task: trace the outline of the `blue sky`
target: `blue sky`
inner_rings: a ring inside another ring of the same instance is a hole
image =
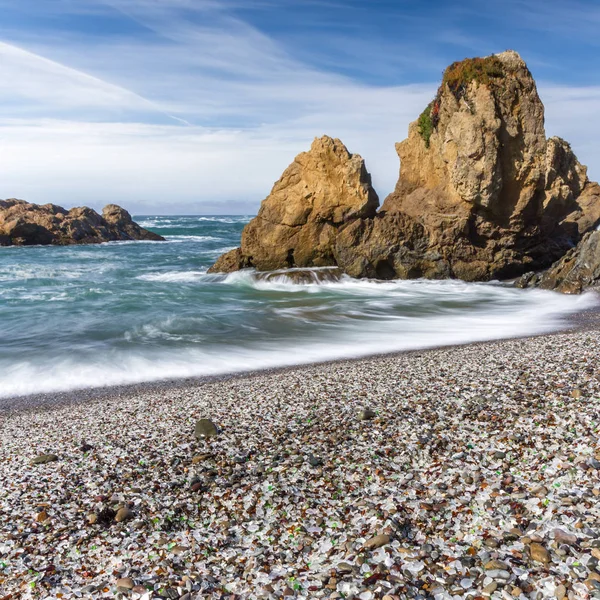
[[[600,178],[600,35],[600,5],[599,1],[515,0],[464,1],[349,0],[0,0],[0,77],[0,197],[21,197],[31,201],[99,207],[110,201],[120,203],[137,213],[254,212],[286,165],[317,136],[325,133],[341,138],[352,152],[362,153],[382,199],[393,187],[399,173],[394,147],[435,92],[444,67],[454,60],[511,49],[519,51],[535,76],[546,111],[546,133],[566,137],[594,179]]]

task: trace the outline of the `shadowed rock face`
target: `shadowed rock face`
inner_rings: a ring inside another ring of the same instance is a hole
[[[586,234],[576,248],[572,249],[546,271],[541,273],[529,273],[520,278],[516,283],[517,287],[537,287],[572,294],[578,294],[587,288],[600,286],[600,231],[593,231]]]
[[[94,243],[122,240],[149,240],[162,241],[164,238],[137,225],[126,210],[114,204],[107,205],[103,210],[102,216],[88,207],[74,208],[68,211],[61,207],[53,204],[39,205],[29,203],[22,200],[0,200],[0,246],[17,245],[64,245]]]
[[[221,257],[212,270],[231,270],[251,266],[261,270],[298,266],[337,266],[353,277],[402,278],[458,278],[470,281],[513,278],[531,270],[546,268],[572,248],[600,219],[600,187],[588,180],[587,173],[564,140],[544,137],[544,109],[529,69],[517,53],[510,51],[489,57],[462,61],[449,66],[436,96],[417,121],[410,125],[408,138],[396,146],[401,164],[400,176],[394,192],[387,197],[380,211],[376,214],[377,198],[361,158],[350,155],[339,141],[328,138],[316,140],[310,152],[299,155],[262,205],[258,216],[243,231],[241,248]]]

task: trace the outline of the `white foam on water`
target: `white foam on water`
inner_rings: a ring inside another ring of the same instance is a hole
[[[222,241],[222,238],[213,236],[201,235],[170,235],[165,239],[169,242],[194,242],[217,241]]]
[[[183,283],[200,281],[207,271],[169,271],[171,272],[149,273],[137,276],[135,279],[154,282],[162,282]]]
[[[209,222],[231,224],[242,223],[246,223],[250,221],[253,217],[248,216],[228,217],[211,217],[203,216],[196,219],[200,222]]]
[[[102,242],[96,245],[99,246],[115,246],[138,245],[143,245],[145,244],[154,245],[156,244],[163,245],[165,242],[161,240],[116,240],[112,241]]]
[[[382,282],[344,279],[340,282],[302,285],[262,282],[249,283],[253,277],[249,273],[220,278],[227,285],[255,285],[259,290],[270,289],[295,293],[292,287],[317,288],[315,293],[334,294],[365,302],[354,304],[323,332],[317,326],[306,336],[277,336],[259,335],[250,340],[229,339],[217,344],[188,344],[184,347],[158,347],[152,344],[97,350],[60,357],[50,356],[40,359],[0,365],[0,397],[104,386],[240,372],[416,349],[546,333],[560,328],[569,314],[598,306],[598,296],[593,293],[571,296],[540,290],[522,290],[494,284],[471,284],[455,281],[404,281]],[[395,305],[420,306],[427,296],[432,307],[430,312],[395,314],[380,308],[381,301],[394,300]],[[151,274],[159,281],[196,280],[203,276],[201,272]],[[317,323],[310,318],[311,307],[288,311],[287,318]],[[159,338],[161,333],[149,325],[145,334],[152,338]],[[466,310],[463,302],[474,302],[474,310]],[[433,294],[436,302],[430,302]]]

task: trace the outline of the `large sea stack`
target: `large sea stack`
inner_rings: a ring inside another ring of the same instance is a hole
[[[143,240],[164,241],[163,237],[141,227],[133,221],[130,214],[122,208],[114,204],[105,206],[101,215],[86,206],[68,210],[53,204],[38,205],[15,199],[0,200],[0,246],[21,245],[64,245],[96,243],[125,240]]]
[[[579,163],[567,142],[557,137],[545,139],[544,109],[531,74],[518,53],[509,51],[500,54],[456,62],[447,68],[435,98],[409,128],[409,138],[396,145],[401,164],[400,177],[395,189],[376,213],[377,199],[361,157],[349,154],[341,142],[325,137],[315,141],[310,152],[299,155],[263,202],[258,216],[243,231],[241,248],[219,258],[212,271],[228,271],[249,267],[266,270],[288,266],[337,266],[353,277],[402,278],[458,278],[470,281],[511,278],[548,267],[576,245],[600,221],[600,186],[588,180],[586,168]]]

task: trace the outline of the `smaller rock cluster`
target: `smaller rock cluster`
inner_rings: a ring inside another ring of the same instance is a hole
[[[64,245],[98,243],[112,241],[135,240],[165,241],[163,237],[141,227],[133,221],[130,214],[122,208],[114,204],[105,206],[101,215],[86,206],[67,210],[54,204],[38,205],[15,199],[0,200],[0,246],[23,245]]]

